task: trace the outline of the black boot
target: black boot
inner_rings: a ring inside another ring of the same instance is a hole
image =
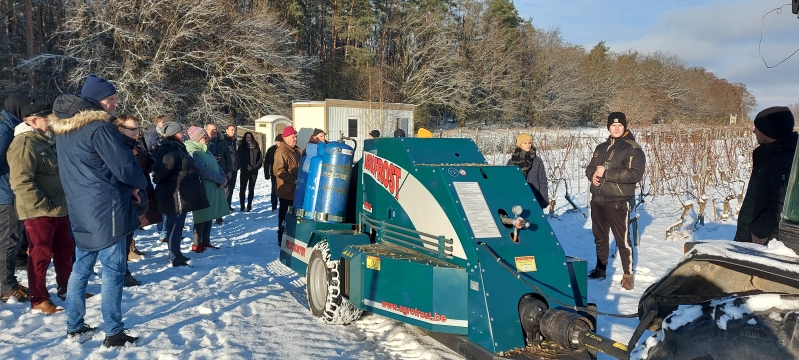
[[[138,337],[132,337],[126,334],[126,329],[111,336],[106,336],[105,341],[104,339],[103,345],[107,347],[113,347],[124,346],[128,343],[135,343],[138,339]]]

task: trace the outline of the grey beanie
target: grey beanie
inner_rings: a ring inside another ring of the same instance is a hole
[[[170,137],[175,135],[183,130],[182,124],[175,122],[172,121],[164,123],[161,127],[157,127],[157,130],[162,137]]]

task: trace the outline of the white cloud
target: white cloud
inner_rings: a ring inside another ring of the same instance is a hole
[[[750,1],[746,0],[672,1],[667,2],[615,1],[577,0],[568,3],[532,0],[516,2],[523,17],[532,16],[535,27],[550,23],[560,27],[565,41],[590,47],[604,39],[613,52],[621,52],[631,49],[644,53],[660,51],[677,55],[685,61],[686,66],[702,67],[731,82],[743,82],[758,99],[757,109],[775,105],[784,105],[799,101],[799,82],[796,75],[799,64],[799,53],[774,69],[766,68],[758,50],[763,18],[769,11],[785,4],[785,0]],[[773,12],[766,16],[762,47],[762,54],[771,66],[788,56],[799,47],[799,21],[786,6],[781,14]],[[608,26],[608,19],[616,19],[617,26]]]

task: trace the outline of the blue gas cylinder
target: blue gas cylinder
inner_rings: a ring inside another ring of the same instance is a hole
[[[293,208],[298,209],[303,208],[303,202],[307,186],[307,181],[311,159],[317,155],[317,144],[309,143],[306,148],[306,155],[300,159],[300,167],[298,177],[296,183],[294,202]]]
[[[305,212],[304,218],[313,219],[314,211],[317,197],[317,193],[322,165],[326,144],[321,143],[317,144],[315,156],[309,161],[309,170],[306,183],[306,188],[304,191],[304,196],[302,208]]]
[[[322,221],[344,222],[353,158],[353,148],[341,142],[333,142],[326,145],[325,149],[325,153],[322,157],[322,164],[317,197],[315,207],[316,219]]]

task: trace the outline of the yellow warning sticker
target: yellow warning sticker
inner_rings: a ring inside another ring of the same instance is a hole
[[[373,270],[380,271],[381,258],[380,258],[376,256],[367,256],[366,263],[366,267]]]
[[[524,272],[533,272],[537,271],[536,262],[534,256],[522,256],[520,257],[515,257],[516,267],[519,271]]]

